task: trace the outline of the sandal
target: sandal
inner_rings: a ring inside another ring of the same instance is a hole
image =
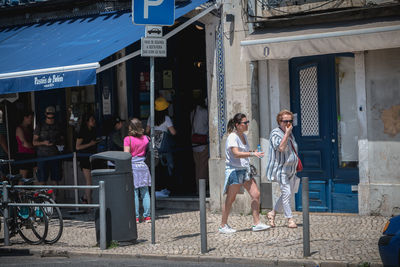
[[[268,220],[271,227],[275,227],[276,226],[275,223],[275,216],[277,215],[271,212],[273,211],[269,212],[268,211],[267,216]]]
[[[288,228],[297,228],[297,225],[293,219],[289,219],[288,222]]]

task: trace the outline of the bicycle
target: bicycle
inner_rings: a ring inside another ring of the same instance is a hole
[[[33,245],[40,244],[45,241],[48,230],[48,219],[45,215],[45,210],[41,207],[15,206],[9,207],[9,214],[10,216],[7,221],[8,225],[9,237],[13,237],[18,233],[22,238],[26,242]],[[20,175],[8,175],[8,179],[10,182],[11,187],[8,191],[8,203],[34,203],[30,195],[23,190],[19,190],[13,187],[21,177]],[[0,221],[0,225],[4,224],[4,216],[3,211],[5,203],[2,202],[2,208],[0,212],[1,219]],[[3,195],[3,191],[1,187],[1,195]]]
[[[63,219],[62,214],[59,207],[44,207],[45,214],[48,220],[49,228],[46,237],[44,241],[47,244],[53,244],[57,242],[61,238],[63,231]],[[35,203],[52,204],[56,204],[56,203],[51,196],[53,193],[52,189],[49,190],[43,189],[33,193],[33,200]]]

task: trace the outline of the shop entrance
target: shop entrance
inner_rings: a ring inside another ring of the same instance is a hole
[[[175,166],[172,177],[166,177],[165,172],[156,171],[156,191],[162,190],[157,184],[157,180],[171,192],[171,196],[196,196],[195,168],[192,154],[190,113],[199,99],[207,99],[206,53],[204,25],[190,25],[167,41],[167,58],[155,58],[155,97],[162,96],[166,98],[170,104],[168,113],[172,120],[177,133],[175,137],[176,147],[173,154]],[[150,101],[149,58],[137,57],[127,62],[127,81],[131,96],[128,95],[128,112],[130,117],[136,117],[142,120],[145,127],[150,114]],[[138,49],[134,43],[132,50]]]

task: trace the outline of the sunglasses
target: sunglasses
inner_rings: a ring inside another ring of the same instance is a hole
[[[293,120],[283,120],[280,122],[287,123],[293,123]]]
[[[250,121],[246,121],[242,122],[239,122],[246,125],[249,124]]]

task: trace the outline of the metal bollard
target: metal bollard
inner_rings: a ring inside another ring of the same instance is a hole
[[[8,183],[9,182],[5,181],[3,183],[3,203],[5,206],[5,207],[3,206],[3,217],[4,235],[4,244],[5,246],[9,246],[10,245],[9,234],[8,220],[9,216],[8,199],[8,191],[7,187]]]
[[[303,256],[305,257],[309,257],[310,255],[310,245],[309,214],[309,178],[307,177],[302,177],[302,203],[303,223]]]
[[[206,196],[206,180],[204,179],[199,179],[199,196],[200,218],[200,222],[201,242],[201,252],[202,254],[207,253],[207,231],[206,210],[206,200],[205,202]]]
[[[105,203],[106,205],[105,196],[105,182],[103,181],[99,181],[99,200],[100,208],[99,206],[100,220],[100,249],[104,251],[107,247],[106,240],[106,212]]]

